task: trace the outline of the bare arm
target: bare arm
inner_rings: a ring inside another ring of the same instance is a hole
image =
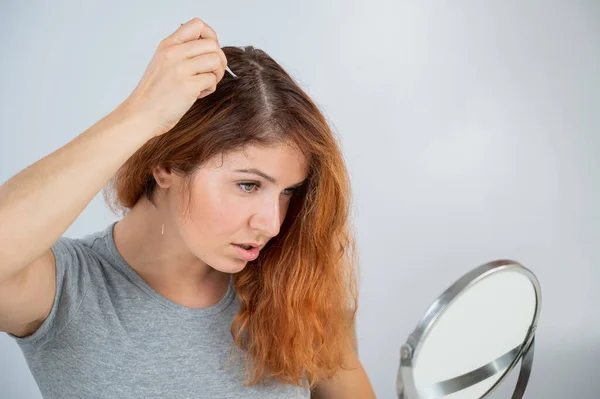
[[[195,18],[179,27],[175,32],[161,41],[142,78],[133,92],[119,107],[67,144],[21,171],[0,187],[0,295],[0,330],[22,336],[33,332],[49,314],[56,292],[56,266],[51,247],[61,236],[125,161],[151,138],[168,132],[190,108],[196,100],[213,92],[217,83],[223,76],[226,64],[225,56],[218,43],[215,32],[200,19]]]
[[[65,231],[123,163],[150,138],[166,133],[174,126],[197,99],[215,90],[217,82],[222,78],[226,64],[225,56],[219,46],[215,32],[200,19],[195,18],[180,27],[172,34],[161,41],[141,80],[133,92],[119,107],[68,144],[23,170],[0,187],[0,283],[12,277],[44,253]]]
[[[13,277],[38,258],[62,235],[123,163],[155,133],[147,122],[141,117],[128,116],[120,110],[116,110],[98,122],[66,145],[31,165],[0,186],[0,240],[3,244],[0,248],[0,282]]]

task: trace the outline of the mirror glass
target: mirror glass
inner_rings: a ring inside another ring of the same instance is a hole
[[[450,399],[469,399],[480,398],[502,378],[518,355],[536,315],[537,299],[536,290],[528,275],[524,274],[521,268],[507,268],[496,271],[476,280],[464,288],[443,310],[424,332],[412,357],[412,369],[415,390],[421,399],[442,397]]]

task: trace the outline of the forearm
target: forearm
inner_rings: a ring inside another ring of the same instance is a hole
[[[118,108],[64,146],[29,166],[0,186],[0,277],[1,281],[15,275],[45,252],[68,228],[124,162],[138,149],[154,135],[150,126],[141,116],[133,116]]]

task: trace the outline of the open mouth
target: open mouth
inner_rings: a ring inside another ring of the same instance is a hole
[[[247,261],[252,261],[259,257],[258,256],[260,252],[259,247],[255,247],[250,245],[244,244],[233,244],[233,246],[237,248],[238,256],[243,259]]]

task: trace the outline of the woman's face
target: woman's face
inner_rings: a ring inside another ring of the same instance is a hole
[[[282,144],[270,147],[249,146],[241,150],[214,157],[194,174],[191,189],[191,201],[189,205],[189,212],[179,225],[179,234],[185,245],[195,256],[214,269],[228,273],[235,273],[243,269],[247,263],[257,257],[260,249],[273,237],[277,235],[284,220],[291,198],[294,194],[294,187],[304,182],[307,177],[309,166],[306,157],[297,149],[291,146]],[[173,181],[173,195],[179,195],[182,180]],[[259,247],[246,251],[236,244],[251,244]],[[171,209],[172,216],[181,214],[182,209],[179,205],[176,209]],[[174,201],[169,201],[170,204],[182,204],[181,197]]]

